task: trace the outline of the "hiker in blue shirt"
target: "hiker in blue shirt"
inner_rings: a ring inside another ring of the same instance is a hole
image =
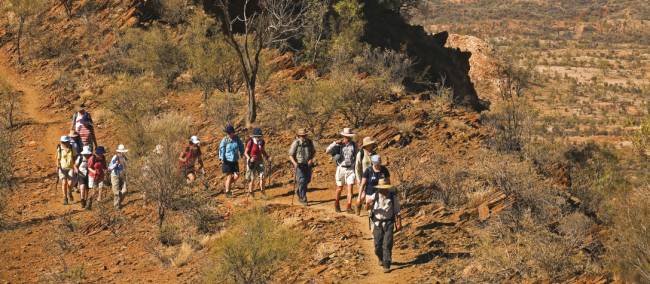
[[[225,193],[227,197],[232,197],[231,185],[239,179],[239,160],[244,154],[244,145],[240,138],[237,135],[233,126],[228,125],[225,130],[227,135],[221,140],[219,148],[219,158],[222,163],[222,172],[227,175],[225,186]]]

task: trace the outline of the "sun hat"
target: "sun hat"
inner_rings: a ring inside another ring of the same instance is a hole
[[[117,149],[116,152],[121,153],[125,153],[129,151],[123,144],[120,144]]]
[[[303,128],[299,128],[301,129],[298,129],[296,135],[299,136],[305,136],[307,135],[307,131]]]
[[[105,154],[105,148],[102,146],[98,146],[95,151],[97,153],[95,154],[101,155]]]
[[[374,186],[375,189],[393,191],[395,191],[395,187],[389,183],[384,179],[379,179],[378,182],[378,184]]]
[[[361,148],[372,145],[376,145],[378,143],[371,137],[364,137],[363,142]]]
[[[381,164],[381,157],[378,155],[373,155],[370,157],[372,165],[377,165]]]
[[[60,138],[60,142],[66,142],[64,143],[70,142],[70,138],[69,137],[64,135],[65,136],[61,136]]]
[[[162,145],[158,144],[159,145],[156,145],[153,151],[154,154],[158,154],[158,155],[162,154],[164,147]]]
[[[225,127],[225,131],[228,135],[229,134],[235,133],[235,128],[231,125],[229,125]]]
[[[80,136],[78,134],[75,130],[70,130],[70,133],[69,131],[68,137],[76,137]]]
[[[196,136],[192,136],[190,139],[191,143],[196,145],[197,144],[201,143],[200,142],[199,138]]]
[[[347,137],[353,137],[357,134],[354,134],[351,128],[344,128],[340,134],[341,135]]]
[[[83,155],[92,155],[92,150],[91,152],[90,146],[83,146],[82,151],[80,154]]]
[[[262,133],[261,129],[259,128],[254,128],[252,132],[252,137],[259,137],[263,136]]]

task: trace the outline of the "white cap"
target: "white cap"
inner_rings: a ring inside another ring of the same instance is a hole
[[[82,151],[80,154],[83,155],[92,155],[92,151],[90,150],[90,146],[83,146]]]
[[[377,165],[381,164],[381,157],[378,155],[372,155],[370,159],[371,159],[372,164]]]
[[[128,148],[127,150],[126,147],[122,144],[120,144],[117,149],[116,152],[120,153],[124,153],[128,152]]]
[[[196,136],[192,136],[190,139],[190,140],[192,143],[193,144],[199,144],[200,142],[199,138]]]
[[[70,142],[70,140],[68,136],[61,136],[60,141],[63,142]]]

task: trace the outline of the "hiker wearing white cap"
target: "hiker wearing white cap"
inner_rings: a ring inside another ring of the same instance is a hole
[[[400,211],[400,199],[394,188],[388,181],[381,179],[375,187],[376,191],[376,195],[372,204],[372,208],[370,214],[374,243],[375,253],[379,260],[380,265],[383,266],[384,273],[389,273],[392,260],[393,238],[394,232],[401,230],[402,226]]]
[[[376,154],[376,141],[371,137],[364,137],[360,149],[357,154],[355,164],[355,175],[357,184],[361,185],[361,180],[363,176],[364,171],[372,165],[370,157]],[[363,191],[362,192],[362,187],[359,187],[360,191],[359,192],[356,209],[356,213],[359,214],[361,203]]]
[[[249,182],[249,193],[251,197],[254,197],[253,183],[256,178],[259,179],[259,186],[264,199],[266,197],[264,186],[264,176],[265,172],[264,161],[267,161],[271,158],[265,150],[265,141],[262,137],[262,132],[260,128],[254,128],[252,132],[251,136],[245,145],[244,155],[247,162],[247,168],[246,177]]]
[[[335,207],[335,212],[341,212],[339,201],[342,188],[345,185],[347,189],[347,204],[346,211],[352,213],[351,205],[353,192],[353,187],[356,178],[355,176],[354,167],[356,158],[357,146],[352,140],[355,135],[350,128],[344,128],[340,134],[342,139],[334,142],[327,147],[326,152],[332,156],[337,165],[335,177],[336,184]]]
[[[307,194],[308,185],[311,181],[312,173],[312,168],[314,164],[315,148],[312,141],[307,136],[305,129],[299,129],[296,135],[297,137],[293,142],[289,150],[289,154],[290,160],[293,165],[295,173],[296,191],[299,200],[304,206],[308,205]]]
[[[387,168],[382,165],[381,157],[378,155],[374,155],[370,157],[372,165],[366,168],[362,175],[361,174],[362,179],[359,186],[359,195],[358,195],[356,211],[357,215],[360,215],[361,209],[362,204],[364,204],[367,211],[369,205],[373,202],[375,195],[375,186],[377,185],[379,180],[385,180],[386,182],[390,182],[390,174]]]
[[[73,201],[72,193],[70,190],[72,183],[72,178],[74,170],[74,158],[76,154],[74,150],[70,144],[70,140],[68,136],[62,136],[60,139],[60,143],[57,147],[56,158],[58,177],[61,182],[62,186],[62,191],[64,199],[63,204],[68,205],[69,201]]]
[[[127,162],[128,160],[125,154],[129,151],[124,145],[120,144],[117,149],[115,154],[111,160],[108,168],[111,173],[111,181],[112,189],[114,196],[114,207],[120,210],[127,188],[126,180]]]
[[[93,153],[91,151],[89,146],[84,146],[82,151],[77,159],[74,167],[77,174],[77,180],[80,192],[80,203],[81,207],[90,210],[90,205],[92,201],[88,199],[89,163],[89,159]]]
[[[196,178],[196,165],[198,162],[199,169],[203,175],[205,175],[204,164],[202,158],[202,152],[200,148],[200,139],[196,136],[191,136],[188,144],[180,154],[178,159],[179,161],[179,167],[187,181],[188,185],[194,182]]]

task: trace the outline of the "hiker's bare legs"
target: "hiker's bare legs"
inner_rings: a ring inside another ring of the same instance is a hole
[[[264,185],[264,176],[262,175],[260,175],[259,180],[260,178],[259,182],[260,190],[264,195],[265,190]]]
[[[80,184],[79,186],[80,192],[80,199],[82,200],[86,200],[87,196],[87,189],[85,185],[84,184]]]
[[[225,185],[225,192],[227,193],[231,192],[231,189],[230,189],[232,181],[232,175],[229,174],[226,178]]]
[[[338,210],[340,210],[340,204],[339,202],[342,189],[342,186],[338,186],[338,184],[336,188],[335,203],[335,208]]]
[[[67,179],[62,179],[61,184],[62,194],[63,194],[65,199],[69,198],[68,197],[69,185],[69,180]]]
[[[248,184],[248,190],[249,194],[252,194],[253,192],[253,187],[254,179],[252,180],[250,180]]]
[[[357,198],[357,206],[359,206],[364,203],[365,203],[366,195],[364,190],[360,190],[360,191]]]
[[[97,193],[97,201],[100,202],[102,201],[103,187],[104,186],[100,186],[99,188],[98,186]]]
[[[353,186],[352,184],[348,184],[347,187],[347,207],[345,208],[350,209],[351,207],[352,200],[353,196]]]

